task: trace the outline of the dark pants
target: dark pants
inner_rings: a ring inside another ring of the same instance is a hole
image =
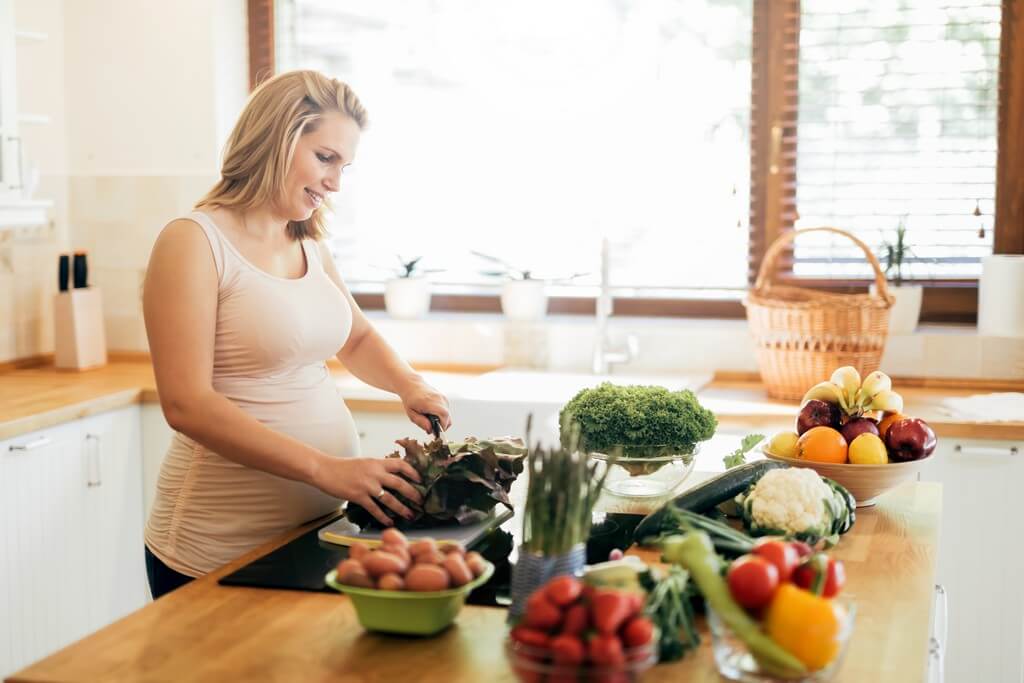
[[[149,548],[145,546],[145,561],[148,581],[153,599],[157,599],[163,595],[172,591],[193,580],[193,578],[171,569],[152,553]]]

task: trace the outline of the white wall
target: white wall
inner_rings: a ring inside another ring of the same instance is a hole
[[[244,0],[176,0],[172,3],[153,0],[79,0],[65,2],[67,98],[69,114],[69,162],[73,175],[187,175],[216,173],[224,124],[217,120],[236,116],[246,95],[245,46],[246,17]]]

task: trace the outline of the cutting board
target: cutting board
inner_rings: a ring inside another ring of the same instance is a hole
[[[477,523],[463,526],[455,525],[409,530],[402,530],[410,542],[425,538],[431,538],[440,543],[459,543],[465,547],[469,547],[487,533],[513,516],[513,511],[506,508],[496,508],[483,520]],[[383,529],[370,529],[364,530],[347,519],[343,517],[319,530],[318,536],[321,541],[347,547],[355,542],[360,542],[372,547],[380,545]]]

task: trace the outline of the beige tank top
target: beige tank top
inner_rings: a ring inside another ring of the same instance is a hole
[[[349,303],[324,270],[317,245],[308,239],[301,242],[307,265],[305,276],[297,279],[276,278],[249,263],[206,214],[196,211],[186,217],[199,225],[209,241],[218,276],[218,302],[214,348],[212,387],[260,422],[335,457],[358,457],[359,443],[356,427],[324,362],[340,350],[351,332],[352,312]],[[171,569],[190,576],[201,576],[292,528],[337,509],[339,501],[311,486],[272,475],[225,459],[181,433],[175,433],[159,474],[155,501],[145,529],[145,543]]]

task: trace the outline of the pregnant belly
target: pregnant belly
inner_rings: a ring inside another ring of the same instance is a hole
[[[290,436],[329,455],[336,457],[356,457],[360,455],[360,444],[355,423],[334,382],[325,368],[310,367],[281,378],[255,380],[231,378],[215,380],[214,387],[248,414],[270,428]]]

